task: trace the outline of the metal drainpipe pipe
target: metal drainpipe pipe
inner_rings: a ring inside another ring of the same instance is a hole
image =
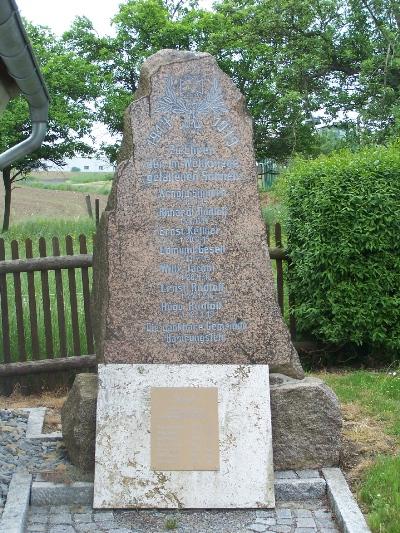
[[[15,0],[0,0],[0,55],[10,75],[16,82],[23,95],[28,99],[32,123],[32,131],[29,137],[17,145],[12,147],[0,155],[0,171],[31,152],[40,146],[46,134],[48,119],[49,96],[38,65],[30,46],[28,37],[24,29]]]
[[[0,156],[0,170],[2,170],[16,161],[40,147],[47,132],[47,122],[32,122],[32,132],[28,138],[4,152]]]

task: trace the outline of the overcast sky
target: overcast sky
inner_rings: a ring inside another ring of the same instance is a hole
[[[97,32],[102,35],[113,33],[112,27],[110,23],[111,18],[118,12],[119,5],[126,2],[122,0],[16,0],[18,6],[21,14],[30,21],[36,24],[50,27],[54,33],[60,35],[69,28],[75,17],[80,16],[86,16],[91,20]],[[201,0],[200,4],[203,8],[212,4],[212,0]]]
[[[99,34],[109,34],[112,32],[110,24],[111,19],[118,11],[119,4],[124,3],[120,0],[35,0],[16,0],[18,6],[21,14],[33,23],[50,27],[55,33],[60,34],[67,30],[76,16],[86,16],[92,21],[95,28]]]

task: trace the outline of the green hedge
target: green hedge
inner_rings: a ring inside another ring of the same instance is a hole
[[[293,260],[290,287],[296,302],[295,309],[299,329],[327,342],[340,343],[353,343],[375,349],[396,350],[400,348],[400,142],[387,147],[370,147],[355,153],[346,150],[309,161],[297,160],[283,177],[280,186],[284,192],[287,216],[286,225],[289,252]]]

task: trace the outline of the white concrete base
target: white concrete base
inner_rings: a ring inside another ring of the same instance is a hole
[[[94,508],[238,508],[275,507],[268,365],[248,365],[110,364],[98,366],[99,386],[97,413],[96,459],[94,493]],[[220,471],[151,471],[150,466],[150,387],[218,387],[219,436],[220,448]]]

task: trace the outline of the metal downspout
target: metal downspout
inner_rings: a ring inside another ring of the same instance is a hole
[[[10,76],[14,79],[23,95],[28,99],[32,123],[32,131],[29,137],[17,145],[12,147],[0,155],[0,170],[1,170],[30,153],[40,146],[46,134],[48,119],[49,96],[38,65],[30,46],[28,37],[24,29],[15,0],[0,0],[0,56],[4,63]]]

